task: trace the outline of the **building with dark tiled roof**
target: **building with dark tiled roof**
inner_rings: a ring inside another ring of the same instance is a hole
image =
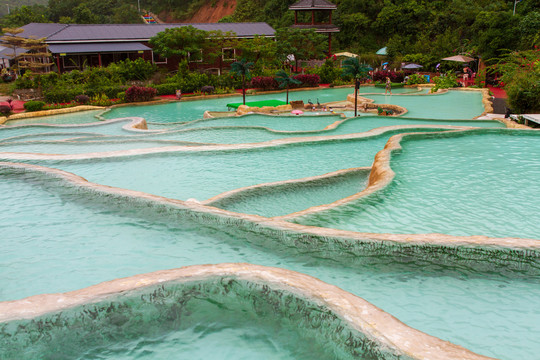
[[[166,29],[189,26],[206,31],[218,31],[234,33],[236,37],[248,39],[257,36],[274,37],[275,30],[266,23],[215,23],[193,24],[91,24],[87,25],[79,24],[53,24],[31,23],[22,27],[24,31],[16,36],[28,38],[44,38],[49,50],[53,57],[56,65],[60,72],[81,68],[85,65],[90,66],[105,66],[113,62],[141,57],[146,60],[173,69],[177,68],[177,59],[164,59],[153,53],[148,43],[151,38]],[[233,62],[234,58],[221,58],[219,66],[223,65],[223,61]]]

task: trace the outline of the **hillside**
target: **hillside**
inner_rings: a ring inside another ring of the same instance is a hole
[[[233,14],[236,8],[236,0],[215,0],[211,1],[205,1],[203,5],[197,10],[193,16],[187,19],[175,19],[170,12],[161,12],[158,17],[163,21],[169,23],[181,22],[184,23],[215,23],[224,17]]]

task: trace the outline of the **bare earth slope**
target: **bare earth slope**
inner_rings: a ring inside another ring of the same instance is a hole
[[[186,23],[216,23],[222,18],[226,16],[230,15],[235,11],[236,7],[236,0],[207,0],[205,4],[197,11],[191,19],[186,19],[179,21],[177,19],[173,19],[167,16],[167,14],[160,14],[160,18],[164,21],[168,23],[179,23],[177,22]]]

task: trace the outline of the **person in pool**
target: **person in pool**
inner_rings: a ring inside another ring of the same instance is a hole
[[[389,77],[386,77],[386,83],[385,92],[385,96],[389,91],[390,95],[392,94],[391,91],[391,82]]]

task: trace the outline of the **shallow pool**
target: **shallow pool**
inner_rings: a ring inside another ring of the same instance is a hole
[[[235,102],[234,97],[160,105],[117,108],[105,114],[107,118],[137,116],[178,129],[151,134],[122,130],[124,122],[69,129],[62,127],[10,127],[0,128],[0,159],[46,166],[69,171],[92,182],[177,199],[205,200],[228,191],[240,190],[232,196],[212,204],[228,210],[271,216],[282,215],[322,204],[328,204],[361,191],[367,183],[367,169],[341,177],[331,174],[311,182],[304,179],[352,168],[370,167],[391,136],[413,131],[425,134],[405,138],[402,151],[393,153],[391,165],[396,175],[390,186],[366,198],[320,213],[293,220],[305,224],[373,233],[415,233],[438,232],[457,235],[513,236],[540,239],[540,229],[529,215],[539,212],[540,189],[534,184],[538,177],[540,151],[537,132],[495,128],[504,126],[499,122],[469,120],[483,112],[479,94],[453,91],[438,95],[396,95],[413,91],[403,89],[390,96],[372,95],[380,103],[394,102],[410,108],[406,118],[364,117],[342,121],[335,129],[322,130],[333,118],[304,119],[292,124],[298,117],[278,119],[257,116],[245,126],[237,127],[239,119],[217,119],[199,124],[221,123],[219,127],[194,128],[181,132],[182,122],[199,120],[205,110],[223,110],[226,103]],[[119,198],[92,188],[73,187],[52,176],[0,166],[0,226],[2,250],[0,254],[0,300],[13,300],[36,294],[70,291],[104,281],[146,272],[196,264],[242,262],[279,267],[306,273],[366,299],[412,327],[485,355],[508,359],[534,359],[539,351],[540,314],[536,305],[540,292],[540,272],[510,269],[481,270],[473,263],[491,260],[478,258],[471,263],[452,267],[426,256],[359,253],[337,243],[309,247],[310,236],[307,232],[301,247],[291,245],[289,233],[266,235],[264,221],[241,226],[234,222],[195,214],[195,210],[165,209],[141,198]],[[210,311],[216,322],[202,320],[176,332],[139,338],[98,349],[80,349],[82,358],[109,358],[146,357],[161,354],[167,358],[172,348],[181,349],[194,358],[204,357],[217,346],[225,359],[232,350],[230,342],[246,344],[238,355],[252,358],[256,347],[258,356],[270,358],[314,358],[308,348],[294,345],[302,334],[292,329],[276,335],[272,320],[254,317],[253,322],[219,311]],[[345,99],[352,88],[291,92],[290,100],[332,101]],[[100,154],[85,155],[83,159],[33,158],[33,154],[12,156],[5,152],[64,154],[81,154],[125,149],[127,152],[103,159]],[[439,130],[446,125],[494,128],[469,130],[448,137]],[[270,127],[297,131],[289,133],[262,128],[261,122]],[[384,131],[375,128],[398,125],[411,127]],[[265,94],[256,100],[279,98],[285,94]],[[245,145],[249,143],[280,139],[278,143]],[[205,146],[202,142],[237,145]],[[540,270],[540,265],[530,262],[532,269]],[[29,348],[30,352],[44,353],[38,348]],[[257,185],[271,183],[265,190]],[[262,326],[251,326],[261,320]]]
[[[0,295],[2,300],[15,299],[34,294],[73,290],[106,280],[141,273],[193,264],[229,262],[245,262],[281,267],[306,273],[363,297],[413,327],[481,353],[504,358],[533,358],[540,348],[536,339],[540,323],[540,315],[536,310],[536,300],[540,294],[539,278],[514,274],[478,273],[423,261],[395,262],[391,257],[369,258],[350,257],[340,249],[307,252],[284,245],[278,241],[231,225],[195,222],[164,214],[151,213],[128,202],[61,187],[55,182],[30,173],[23,175],[2,170],[0,185],[0,207],[4,220],[1,224],[3,250],[0,254],[0,266],[3,274]]]
[[[485,235],[495,237],[514,237],[540,239],[540,225],[531,214],[540,213],[540,186],[536,180],[540,177],[540,133],[533,131],[527,132],[507,130],[503,132],[485,134],[481,132],[456,136],[444,135],[411,138],[403,143],[403,150],[393,156],[391,166],[397,175],[389,187],[364,199],[357,200],[349,205],[297,220],[306,224],[365,232],[408,233],[441,233],[455,235]]]

